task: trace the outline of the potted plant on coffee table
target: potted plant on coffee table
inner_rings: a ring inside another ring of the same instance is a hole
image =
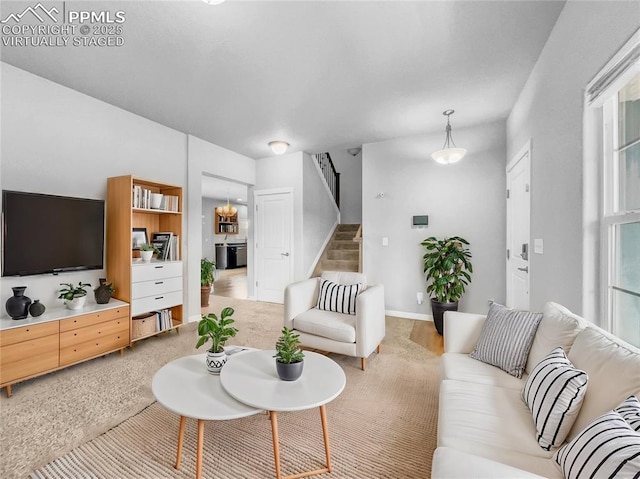
[[[227,360],[227,356],[224,350],[224,346],[227,340],[235,336],[238,330],[231,325],[235,322],[231,317],[234,313],[234,309],[230,307],[225,307],[220,314],[220,318],[214,313],[203,315],[198,325],[198,334],[200,337],[196,345],[196,349],[200,347],[211,340],[212,344],[207,353],[206,362],[208,371],[213,374],[219,374]]]
[[[64,303],[67,308],[73,310],[82,309],[85,303],[87,294],[86,287],[90,287],[92,284],[79,282],[77,287],[70,283],[60,283],[60,285],[64,287],[59,290],[59,299],[64,299]]]
[[[286,381],[295,381],[301,376],[304,364],[304,354],[300,348],[299,335],[294,333],[291,329],[283,327],[281,335],[276,344],[276,367],[277,373],[280,379]]]
[[[211,293],[214,280],[215,263],[206,258],[201,258],[201,307],[205,307],[209,306],[209,298]]]
[[[470,283],[473,270],[470,260],[472,255],[467,247],[470,243],[457,235],[449,238],[439,239],[432,237],[427,238],[421,243],[427,250],[423,257],[423,268],[428,284],[426,291],[432,294],[431,303],[435,327],[439,334],[443,335],[443,315],[445,311],[457,311],[459,299],[465,291],[465,287]]]

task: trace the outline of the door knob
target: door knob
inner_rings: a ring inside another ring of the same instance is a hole
[[[522,271],[528,273],[528,265],[527,267],[521,268],[516,268],[520,271]]]
[[[282,256],[284,256],[288,257],[289,255],[288,251],[287,253],[281,253]]]

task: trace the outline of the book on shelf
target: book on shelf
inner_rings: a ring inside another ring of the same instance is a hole
[[[170,309],[163,309],[155,312],[156,316],[156,331],[161,331],[175,327],[173,324],[172,313]]]
[[[158,232],[154,233],[153,232],[152,243],[159,251],[156,257],[160,260],[166,261],[168,258],[170,245],[171,245],[173,234],[172,232]]]
[[[151,194],[156,192],[138,185],[133,185],[132,196],[132,207],[143,209],[151,209]],[[179,212],[179,196],[163,194],[159,207],[154,209],[175,212]]]

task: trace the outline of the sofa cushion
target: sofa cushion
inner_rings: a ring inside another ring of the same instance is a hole
[[[614,410],[620,414],[630,427],[635,431],[640,432],[640,402],[636,396],[631,396],[626,400],[619,406]]]
[[[609,411],[592,422],[569,443],[558,450],[553,458],[559,466],[565,479],[577,479],[589,477],[618,478],[637,478],[640,471],[640,434],[632,429],[616,411]]]
[[[531,411],[536,426],[538,443],[543,449],[548,450],[559,447],[564,441],[580,410],[587,388],[588,377],[586,373],[575,368],[567,358],[562,348],[558,347],[554,350],[535,367],[529,376],[522,393],[523,399]]]
[[[310,309],[294,318],[293,323],[293,328],[300,331],[338,341],[349,343],[355,343],[356,338],[355,323],[355,316],[316,309]]]
[[[470,355],[473,358],[498,367],[516,377],[520,378],[524,372],[529,352],[539,323],[542,318],[542,313],[536,313],[513,310],[494,302],[490,308],[478,342]]]
[[[631,395],[640,396],[640,350],[598,328],[589,326],[579,333],[568,355],[569,360],[578,368],[586,372],[589,377],[589,390],[585,397],[579,414],[570,432],[568,439],[572,439],[592,421],[597,417],[616,407]]]
[[[441,379],[448,379],[504,387],[521,391],[524,386],[527,375],[522,378],[517,378],[508,374],[500,369],[472,358],[468,354],[450,353],[445,353],[441,358]]]
[[[549,302],[542,308],[543,316],[535,335],[529,354],[527,362],[526,370],[529,374],[537,364],[551,351],[557,347],[561,347],[568,354],[578,333],[584,329],[588,324],[586,320],[574,314],[566,308],[553,302]]]
[[[367,286],[367,278],[365,274],[354,272],[330,271],[326,271],[321,274],[321,278],[328,280],[332,282],[345,285],[358,284],[358,283],[362,285],[361,292],[365,290]]]
[[[346,314],[356,314],[356,297],[362,289],[363,285],[359,283],[348,285],[338,284],[325,279],[320,279],[320,289],[316,306],[317,309],[322,310],[336,312]]]

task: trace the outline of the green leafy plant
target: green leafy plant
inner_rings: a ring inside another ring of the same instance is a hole
[[[72,300],[76,297],[81,297],[87,295],[86,287],[90,287],[92,284],[79,282],[77,287],[70,283],[60,283],[61,286],[64,286],[64,288],[60,288],[58,299]]]
[[[304,359],[304,354],[300,348],[299,335],[294,333],[291,329],[283,327],[281,335],[276,344],[276,354],[274,356],[278,362],[287,364],[299,362]]]
[[[210,286],[213,284],[214,280],[215,263],[211,261],[206,258],[201,258],[201,286]]]
[[[154,245],[150,244],[144,244],[140,246],[140,250],[143,251],[152,251],[155,253],[159,253],[160,251]]]
[[[471,253],[466,246],[470,244],[461,237],[455,236],[439,240],[434,237],[429,237],[421,243],[427,250],[423,257],[423,268],[427,281],[431,281],[427,287],[427,293],[433,293],[437,302],[457,302],[465,291],[465,287],[470,283],[473,270],[471,262]]]
[[[213,343],[209,351],[213,353],[219,353],[224,351],[224,346],[227,340],[235,336],[238,331],[235,327],[231,326],[235,321],[231,316],[234,314],[234,309],[230,307],[225,307],[220,314],[220,319],[214,312],[207,315],[203,315],[198,325],[198,333],[200,337],[195,348],[199,348],[210,340]]]

